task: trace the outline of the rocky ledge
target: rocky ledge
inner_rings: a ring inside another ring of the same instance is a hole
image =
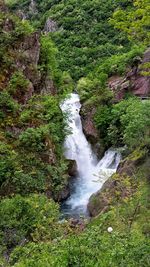
[[[128,71],[125,76],[113,76],[109,78],[108,84],[109,88],[114,91],[116,100],[120,100],[124,97],[127,92],[135,95],[139,97],[144,98],[150,97],[150,49],[149,47],[144,54],[143,59],[138,57],[134,59],[134,66],[128,70]]]

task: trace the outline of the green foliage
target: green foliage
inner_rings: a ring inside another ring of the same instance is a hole
[[[18,38],[22,38],[25,36],[29,35],[33,32],[33,28],[28,21],[24,20],[21,21],[18,17],[9,13],[2,13],[1,11],[0,18],[0,28],[1,34],[0,43],[4,45],[5,45],[5,49],[9,47],[13,42],[17,41]],[[10,30],[8,27],[8,30],[3,30],[4,23],[7,18],[10,25]]]
[[[30,98],[26,104],[24,102],[24,95],[28,93],[30,81],[26,78],[27,72],[16,68],[15,62],[18,62],[17,48],[20,47],[20,42],[23,42],[24,38],[32,33],[33,29],[27,21],[22,21],[14,15],[2,12],[0,16],[0,25],[1,35],[0,40],[1,44],[0,49],[1,60],[0,85],[2,85],[2,90],[0,94],[0,119],[1,123],[0,132],[0,138],[1,142],[0,151],[1,155],[0,164],[0,194],[9,195],[13,193],[28,194],[32,192],[44,192],[48,190],[54,196],[59,194],[59,189],[66,185],[67,179],[66,171],[67,167],[63,158],[62,145],[65,135],[63,117],[59,105],[58,97],[46,95],[41,96],[37,94],[31,98],[29,91],[28,98]],[[41,50],[39,66],[40,75],[43,79],[48,76],[52,79],[57,78],[61,79],[61,75],[57,73],[57,63],[55,58],[57,51],[53,43],[50,38],[46,36],[41,36]],[[58,166],[57,178],[55,167]],[[28,62],[24,61],[25,69]],[[3,29],[7,21],[7,26],[5,30]],[[63,82],[61,89],[63,91]]]
[[[3,246],[3,248],[12,250],[15,246],[23,243],[25,244],[29,239],[36,241],[44,239],[50,240],[55,238],[59,234],[59,226],[57,222],[59,214],[58,209],[58,205],[53,202],[52,200],[48,200],[44,195],[32,195],[25,198],[20,196],[21,195],[17,195],[9,199],[8,198],[1,200],[0,211],[1,220],[0,223],[0,244],[1,250]]]
[[[111,0],[107,1],[101,0],[99,3],[97,0],[91,1],[86,0],[78,1],[70,0],[66,2],[62,1],[56,1],[52,0],[46,1],[36,1],[36,5],[37,13],[32,13],[28,11],[29,2],[24,0],[20,1],[12,1],[11,8],[16,10],[21,9],[26,13],[27,13],[33,24],[43,29],[46,19],[50,18],[56,22],[58,26],[58,31],[50,34],[55,43],[58,48],[58,60],[61,71],[68,71],[75,81],[86,75],[96,67],[99,60],[101,59],[101,64],[104,59],[112,55],[128,50],[128,42],[126,36],[116,30],[109,24],[108,19],[113,13],[117,6],[123,5],[122,1],[117,0],[113,1]],[[125,1],[124,6],[130,4],[130,1]]]
[[[133,2],[133,6],[134,7],[129,10],[118,9],[113,15],[113,19],[110,20],[113,25],[118,29],[128,34],[129,39],[130,39],[134,42],[135,40],[146,44],[149,45],[150,39],[150,31],[149,33],[150,25],[150,5],[149,0],[134,0]]]
[[[62,94],[63,99],[64,98],[70,93],[74,90],[75,84],[72,78],[68,72],[64,71],[64,73],[63,71],[60,78],[59,87],[59,93]]]
[[[17,156],[15,151],[13,150],[11,146],[7,145],[4,141],[2,142],[1,140],[0,145],[0,154],[1,158],[0,163],[0,185],[2,185],[7,180],[11,179],[11,177],[16,170],[17,168],[16,160],[16,156]]]
[[[35,210],[32,213],[32,207],[30,207],[31,214],[36,214],[36,222],[38,219],[38,227],[39,233],[45,233],[37,239],[35,238],[36,234],[31,234],[31,241],[21,246],[17,246],[15,250],[11,253],[10,260],[10,266],[24,267],[35,266],[39,267],[52,266],[65,267],[70,266],[87,266],[91,267],[95,266],[112,267],[123,267],[127,266],[132,267],[136,267],[138,262],[140,266],[145,267],[149,266],[150,261],[149,252],[150,254],[149,231],[147,221],[149,217],[149,205],[148,201],[149,193],[149,184],[146,177],[149,173],[149,161],[144,163],[137,173],[135,173],[130,177],[126,175],[116,174],[113,178],[116,182],[117,186],[115,186],[115,196],[112,200],[109,212],[102,214],[91,221],[84,230],[83,232],[80,232],[80,228],[75,230],[76,232],[69,233],[68,225],[64,224],[59,225],[55,220],[55,208],[51,216],[54,220],[52,220],[52,229],[48,227],[48,232],[43,230],[43,227],[47,228],[46,220],[42,221],[43,215],[48,217],[47,212],[40,212],[40,209],[45,210],[45,206],[41,200],[34,206]],[[143,152],[139,150],[131,154],[126,160],[136,160],[143,156]],[[19,206],[17,201],[16,213],[18,216],[18,207],[23,209],[22,215],[28,211],[24,203]],[[25,217],[28,218],[26,225],[30,225],[30,229],[32,229],[32,219],[29,215]],[[113,233],[108,233],[107,229],[110,225],[113,229]],[[34,220],[35,227],[32,231],[37,233],[36,223]],[[13,217],[13,222],[16,221],[16,217]],[[64,228],[67,234],[63,235]],[[39,224],[43,224],[41,229]],[[55,225],[55,230],[54,232],[53,224]],[[6,208],[4,213],[7,215]],[[145,173],[145,169],[147,169],[147,174]],[[24,223],[24,219],[20,221]],[[12,209],[11,210],[11,214],[13,214]],[[54,233],[56,234],[51,236]]]
[[[59,62],[61,70],[68,70],[74,79],[78,79],[81,77],[86,75],[96,67],[98,58],[101,58],[101,60],[113,54],[117,54],[120,50],[120,53],[124,48],[119,45],[127,43],[124,36],[122,34],[118,34],[108,22],[108,18],[113,12],[117,4],[112,1],[101,1],[100,3],[96,1],[82,1],[78,2],[78,1],[71,0],[66,3],[61,2],[58,4],[53,5],[49,12],[46,13],[46,17],[50,17],[57,22],[60,30],[55,33],[51,34],[59,50],[59,55],[60,59]]]
[[[137,46],[135,44],[129,52],[120,54],[121,55],[114,55],[105,60],[102,64],[99,65],[96,71],[97,76],[98,75],[101,75],[101,73],[105,73],[109,76],[116,74],[120,74],[120,75],[125,73],[127,66],[131,66],[134,65],[137,59],[142,56],[145,48],[143,45]]]
[[[25,77],[22,72],[18,71],[14,73],[13,74],[9,82],[8,91],[11,95],[14,95],[24,93],[26,91],[29,84],[29,82]]]
[[[42,126],[38,128],[27,128],[27,130],[22,133],[19,137],[20,144],[25,148],[30,149],[35,149],[36,151],[40,151],[44,149],[44,143],[46,139],[49,135],[49,132],[47,127],[42,127]]]
[[[138,99],[134,98],[129,98],[128,100],[124,100],[119,103],[112,106],[113,107],[104,106],[99,108],[95,117],[95,121],[98,128],[104,137],[106,142],[116,145],[126,144],[130,148],[132,148],[140,146],[145,145],[149,146],[149,141],[150,117],[149,113],[150,109],[150,104],[149,100],[142,102]]]
[[[51,133],[51,137],[55,142],[56,140],[56,145],[64,140],[65,134],[64,130],[65,124],[61,111],[59,107],[59,102],[56,96],[52,96],[48,95],[42,96],[38,95],[31,98],[28,104],[24,110],[22,112],[20,116],[20,123],[23,124],[25,123],[27,126],[32,125],[43,127],[45,127],[41,125],[47,125],[43,131],[47,132]],[[33,130],[28,130],[36,133],[36,129],[31,129]],[[43,130],[39,130],[39,132],[42,131]]]
[[[1,106],[4,111],[8,113],[5,117],[5,125],[4,120],[2,125],[14,127],[16,125],[20,127],[19,134],[16,135],[14,131],[10,131],[8,136],[6,129],[4,133],[7,139],[1,143],[1,158],[0,162],[1,186],[6,194],[12,192],[17,192],[23,194],[27,194],[31,192],[42,192],[48,190],[55,197],[57,197],[59,193],[66,184],[67,182],[67,165],[63,158],[62,146],[65,135],[65,125],[57,98],[53,96],[35,96],[31,98],[28,104],[22,108],[22,112],[18,114],[19,120],[15,121],[16,114],[12,104],[17,102],[8,102],[8,93],[2,94],[2,101]],[[7,145],[8,141],[12,143],[11,145]],[[6,101],[5,100],[4,96],[7,96]],[[4,102],[8,105],[5,107]]]
[[[101,103],[101,105],[104,101],[104,103],[108,101],[112,98],[112,93],[106,87],[107,74],[101,73],[99,79],[95,78],[91,79],[87,77],[88,78],[81,78],[78,82],[77,86],[77,90],[80,96],[82,101],[87,101],[86,103],[87,105],[89,101],[91,103]]]
[[[107,80],[109,76],[116,74],[124,74],[128,66],[135,66],[145,47],[141,45],[136,46],[133,42],[133,36],[147,45],[149,38],[148,27],[149,29],[149,6],[147,1],[133,1],[137,4],[133,8],[132,1],[128,0],[90,1],[81,0],[57,1],[51,0],[35,1],[37,12],[33,12],[29,6],[31,1],[25,0],[7,0],[7,4],[13,11],[22,10],[36,27],[43,28],[45,20],[49,17],[57,23],[58,31],[42,36],[40,41],[41,47],[38,71],[43,81],[47,78],[53,81],[58,90],[58,96],[42,95],[36,83],[33,94],[24,105],[21,100],[21,96],[28,90],[29,81],[26,77],[26,70],[23,74],[15,65],[18,59],[17,52],[18,44],[34,31],[27,20],[21,20],[7,12],[0,15],[0,62],[1,66],[0,81],[2,88],[0,99],[0,117],[1,121],[0,134],[0,193],[1,197],[0,214],[0,248],[1,252],[0,265],[4,266],[33,267],[65,267],[70,266],[79,267],[124,267],[149,266],[149,245],[148,236],[149,232],[148,219],[148,185],[145,179],[145,174],[149,175],[149,157],[142,169],[132,177],[125,175],[112,177],[118,186],[114,193],[109,213],[102,214],[90,222],[82,232],[82,224],[71,230],[67,223],[58,222],[59,218],[58,205],[40,193],[45,193],[60,202],[62,190],[68,185],[67,164],[63,156],[62,145],[68,130],[59,107],[60,100],[75,88],[74,80],[80,79],[77,84],[77,89],[86,107],[97,107],[97,112],[95,118],[95,122],[101,136],[107,145],[127,145],[131,150],[136,149],[128,159],[130,161],[137,161],[146,158],[145,151],[138,150],[137,147],[150,147],[149,131],[150,127],[150,101],[142,102],[135,98],[126,99],[116,104],[110,104],[113,95],[107,87]],[[146,76],[149,72],[149,64],[141,66],[141,73]],[[114,16],[111,21],[118,30],[114,29],[109,20],[115,10]],[[112,226],[114,230],[111,234],[107,232],[108,226]],[[131,36],[133,47],[127,39],[127,35]],[[7,256],[11,257],[7,264],[3,258]],[[9,27],[4,28],[7,19]]]
[[[134,147],[139,145],[141,144],[145,145],[149,145],[150,143],[149,137],[150,121],[150,101],[146,101],[142,103],[142,102],[133,103],[132,105],[127,108],[126,114],[123,115],[121,119],[121,122],[125,129],[124,132],[124,136],[123,136],[125,143],[127,143],[130,147]]]
[[[52,78],[55,78],[56,72],[58,71],[57,69],[58,65],[57,67],[56,55],[58,51],[57,50],[53,42],[49,36],[43,35],[41,38],[41,51],[40,60],[41,58],[40,66],[40,70],[45,72],[52,76]]]
[[[132,66],[136,65],[138,60],[142,57],[145,48],[143,45],[139,46],[134,45],[129,52],[111,56],[101,62],[101,59],[98,60],[98,67],[95,68],[93,72],[90,72],[86,78],[84,77],[79,80],[77,84],[77,89],[80,95],[82,101],[87,101],[92,104],[96,105],[96,103],[100,104],[105,102],[105,103],[113,97],[113,93],[108,89],[107,91],[107,83],[108,77],[111,77],[111,75],[117,75],[115,74],[121,75],[125,74],[126,70],[127,70],[128,66]]]
[[[141,267],[146,267],[149,263],[148,252],[149,254],[149,241],[140,234],[136,232],[130,232],[130,236],[127,232],[120,233],[116,230],[111,234],[107,233],[107,229],[104,225],[106,224],[104,218],[99,221],[99,225],[90,228],[84,233],[78,237],[74,235],[67,240],[58,241],[54,244],[35,245],[31,243],[27,246],[21,249],[17,249],[12,256],[12,263],[18,262],[12,266],[21,267],[34,266],[35,262],[37,267],[46,266],[50,266],[65,267],[69,266],[92,267],[100,266],[107,267],[119,267],[128,265],[130,267],[136,266],[137,261]],[[30,254],[32,256],[29,258],[26,256]]]
[[[7,125],[11,124],[11,120],[8,119],[9,116],[15,117],[17,114],[19,109],[19,105],[10,95],[7,91],[2,91],[0,94],[0,116],[1,126],[4,126],[6,122]],[[4,120],[7,118],[7,121]]]

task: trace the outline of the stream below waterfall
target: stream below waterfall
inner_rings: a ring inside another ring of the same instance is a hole
[[[69,198],[62,204],[62,213],[64,217],[69,217],[78,218],[81,216],[87,217],[88,215],[87,205],[91,195],[99,190],[107,179],[115,172],[121,159],[121,154],[114,149],[110,149],[106,151],[104,157],[99,161],[94,153],[83,132],[81,120],[80,115],[80,109],[81,107],[79,95],[73,92],[61,105],[62,112],[65,114],[68,113],[67,121],[69,128],[71,132],[66,138],[64,145],[64,154],[67,159],[75,160],[77,164],[77,177],[72,178],[71,187],[71,194]]]

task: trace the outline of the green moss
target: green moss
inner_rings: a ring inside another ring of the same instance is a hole
[[[132,152],[128,157],[128,159],[132,161],[136,161],[140,159],[142,159],[146,157],[148,151],[147,150],[147,149],[142,148],[144,149],[138,148]]]

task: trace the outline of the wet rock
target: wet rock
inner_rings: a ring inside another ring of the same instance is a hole
[[[60,193],[59,196],[58,201],[61,202],[67,199],[70,195],[70,190],[69,185],[66,185]]]
[[[77,174],[77,164],[75,160],[67,160],[68,164],[69,162],[68,167],[68,174],[71,176],[76,176]]]
[[[108,210],[109,206],[110,199],[109,198],[108,199],[106,194],[104,194],[105,190],[105,186],[109,191],[112,187],[113,189],[113,183],[110,183],[109,179],[103,186],[101,190],[94,194],[90,197],[88,205],[88,209],[90,216],[94,217],[103,212],[106,212]]]
[[[56,194],[55,195],[51,194],[51,196],[54,200],[58,202],[62,202],[66,200],[70,195],[70,191],[69,182],[68,180],[68,184],[64,185],[64,187]]]
[[[96,108],[94,107],[86,106],[85,107],[83,103],[80,114],[81,116],[83,131],[87,139],[90,143],[92,147],[92,149],[95,154],[99,158],[101,158],[103,156],[105,149],[103,142],[100,138],[97,130],[94,124],[94,117],[96,110]]]
[[[93,118],[96,111],[96,109],[92,107],[93,108],[89,108],[88,106],[88,110],[86,106],[85,108],[83,104],[83,107],[81,109],[81,115],[83,130],[87,138],[91,140],[91,142],[96,142],[94,141],[98,138],[98,134],[96,128],[97,127],[95,127]]]

